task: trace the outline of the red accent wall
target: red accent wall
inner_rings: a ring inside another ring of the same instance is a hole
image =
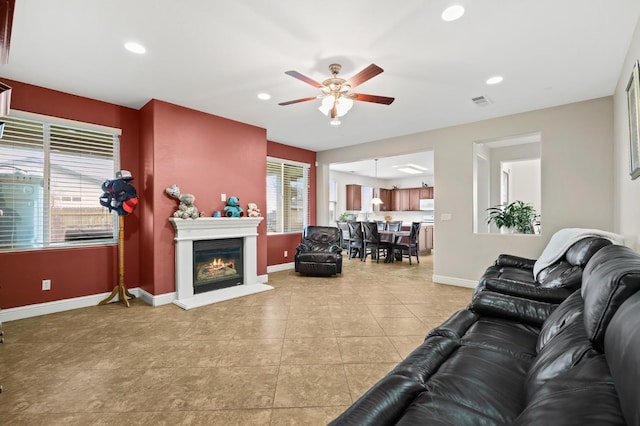
[[[219,201],[222,193],[239,198],[241,206],[245,211],[250,201],[261,207],[266,205],[266,131],[267,130],[154,99],[142,108],[142,130],[144,173],[143,193],[147,196],[147,205],[143,212],[144,231],[142,237],[142,253],[151,253],[152,261],[145,260],[140,286],[152,294],[161,294],[175,291],[174,240],[174,230],[168,219],[178,207],[178,201],[165,194],[165,188],[177,183],[182,192],[195,195],[195,204],[207,217],[217,210],[223,211],[226,202]],[[266,224],[263,220],[258,228],[258,275],[266,275],[267,251]]]
[[[117,246],[27,251],[0,253],[0,308],[7,308],[108,292],[117,284]],[[135,178],[139,172],[138,111],[128,108],[5,79],[1,80],[12,87],[11,109],[74,120],[122,129],[121,144],[121,168],[129,170]],[[137,211],[125,218],[125,282],[131,288],[139,285],[139,217]],[[53,280],[51,290],[41,291],[41,282],[44,278]],[[134,179],[133,185],[137,187],[138,180]]]
[[[309,224],[316,224],[316,152],[290,146],[274,142],[267,141],[267,156],[307,163],[311,165],[309,180],[310,184],[309,193],[309,209],[310,213]],[[290,233],[286,234],[269,235],[267,239],[268,248],[267,263],[269,266],[293,262],[296,247],[301,242],[301,233]],[[284,258],[284,251],[288,251],[288,257]]]
[[[10,80],[2,79],[12,90],[11,109],[19,110],[122,129],[121,142],[121,168],[131,171],[140,200],[137,210],[125,218],[125,283],[129,288],[140,287],[155,296],[175,291],[173,228],[168,220],[179,203],[165,194],[165,188],[175,183],[186,193],[195,194],[197,207],[209,216],[216,210],[223,210],[225,203],[220,200],[220,193],[238,196],[245,211],[248,203],[253,201],[264,211],[266,204],[266,155],[311,164],[310,189],[310,224],[316,222],[316,153],[265,140],[267,130],[153,99],[139,110],[124,107]],[[109,292],[117,283],[117,246],[44,250],[0,253],[0,308],[8,308]],[[259,226],[257,274],[266,275],[268,265],[292,262],[295,249],[300,240],[300,233],[267,237],[265,221]],[[52,290],[41,291],[41,279],[52,279]],[[282,256],[284,249],[290,253],[288,259]]]

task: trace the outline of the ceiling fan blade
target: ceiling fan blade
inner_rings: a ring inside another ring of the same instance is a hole
[[[389,105],[395,100],[395,98],[382,96],[363,94],[355,93],[350,95],[351,99],[359,101],[369,102],[382,104]]]
[[[284,106],[297,103],[313,100],[317,99],[317,96],[312,96],[314,97],[310,97],[302,98],[298,99],[280,103],[278,105]]]
[[[353,88],[363,83],[379,74],[383,72],[384,70],[375,64],[371,64],[366,68],[361,71],[352,77],[348,80],[347,80],[346,84],[349,84]]]
[[[303,75],[296,71],[290,70],[292,71],[287,71],[284,73],[302,81],[317,88],[321,88],[324,86],[318,82],[310,78]]]

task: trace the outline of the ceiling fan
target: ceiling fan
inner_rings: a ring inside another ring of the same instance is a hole
[[[341,68],[341,64],[330,64],[329,69],[333,76],[320,83],[295,71],[287,71],[284,73],[320,89],[321,94],[314,96],[298,99],[280,103],[278,104],[283,106],[318,99],[322,99],[322,103],[319,110],[332,119],[345,115],[353,105],[353,101],[360,101],[376,103],[388,105],[394,101],[394,98],[381,96],[356,93],[351,93],[350,90],[383,72],[383,69],[373,63],[349,79],[348,80],[338,77]],[[340,124],[338,120],[336,124]]]

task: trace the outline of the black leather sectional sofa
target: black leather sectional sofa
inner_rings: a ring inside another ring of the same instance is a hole
[[[536,261],[503,255],[484,273],[468,308],[458,311],[440,326],[430,331],[424,342],[334,421],[330,425],[633,425],[640,425],[640,282],[640,255],[628,248],[599,238],[586,238],[576,243],[547,271],[533,276],[532,264]]]

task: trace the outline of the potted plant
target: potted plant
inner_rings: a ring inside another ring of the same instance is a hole
[[[350,214],[346,211],[342,213],[339,218],[339,221],[344,222],[348,221],[350,218]]]
[[[487,224],[493,223],[501,232],[503,228],[507,229],[511,229],[515,232],[519,233],[530,234],[534,232],[532,223],[538,216],[533,206],[520,200],[517,200],[509,204],[496,206],[487,209],[488,213]]]

